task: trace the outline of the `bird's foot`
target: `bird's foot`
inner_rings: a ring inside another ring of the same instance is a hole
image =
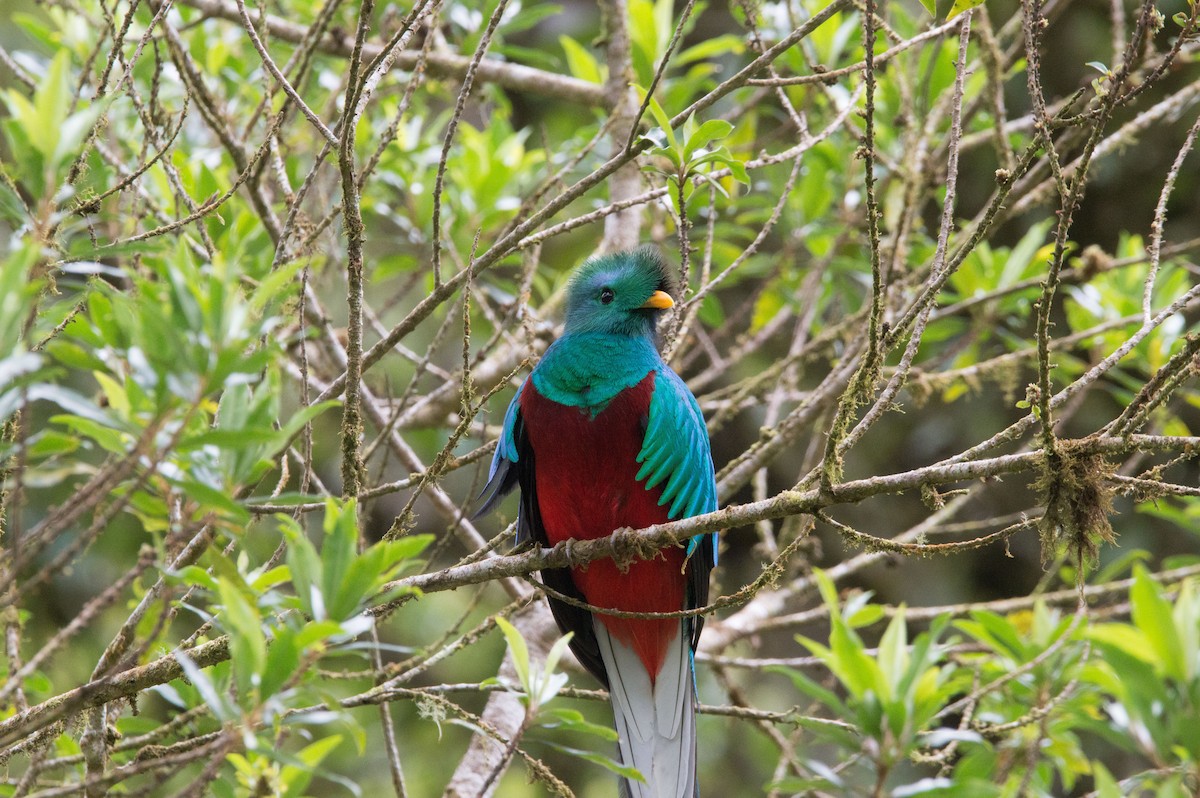
[[[660,550],[649,544],[645,540],[634,528],[624,527],[613,531],[610,538],[613,550],[612,559],[622,573],[627,573],[629,567],[633,562],[650,559],[657,555],[662,554]]]

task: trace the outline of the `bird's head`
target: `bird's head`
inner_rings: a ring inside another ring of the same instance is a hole
[[[566,333],[604,333],[655,338],[658,320],[665,310],[673,306],[677,288],[667,265],[652,248],[645,247],[636,250],[616,253],[594,258],[585,263],[572,278],[567,291]]]

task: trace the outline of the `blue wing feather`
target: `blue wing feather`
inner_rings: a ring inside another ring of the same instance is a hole
[[[518,466],[521,445],[519,441],[523,440],[523,419],[521,418],[519,400],[526,383],[522,383],[507,408],[501,431],[489,470],[488,480],[480,494],[482,503],[472,517],[479,517],[487,513],[518,484]],[[527,541],[527,524],[518,524],[517,544]]]
[[[668,517],[674,519],[712,512],[717,509],[716,485],[709,441],[702,413],[694,397],[681,378],[667,367],[662,366],[657,371],[644,440],[637,459],[641,465],[636,479],[645,480],[648,489],[665,482],[659,502],[660,506],[669,506]],[[689,542],[689,555],[701,542],[712,548],[712,564],[716,563],[716,535],[702,535]]]
[[[659,368],[650,405],[646,433],[637,461],[642,464],[637,476],[639,480],[647,479],[646,488],[653,488],[666,479],[659,505],[670,505],[669,518],[674,519],[715,511],[717,506],[714,472],[707,433],[701,411],[694,397],[678,375],[666,368]]]
[[[507,408],[504,419],[501,436],[497,443],[497,449],[494,455],[492,466],[489,476],[489,482],[494,474],[498,461],[504,459],[516,464],[519,459],[519,453],[516,441],[516,429],[519,419],[520,410],[519,402],[527,380],[521,384]]]

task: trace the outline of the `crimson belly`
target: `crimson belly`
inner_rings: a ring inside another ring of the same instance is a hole
[[[667,521],[667,508],[658,506],[662,486],[649,491],[635,479],[655,375],[653,371],[635,386],[622,392],[594,417],[585,409],[558,404],[540,395],[531,382],[522,393],[520,403],[526,430],[534,454],[536,490],[542,522],[551,545],[568,539],[587,540],[605,537],[621,527],[640,528]],[[633,562],[622,572],[612,560],[598,560],[572,570],[573,579],[588,603],[599,607],[630,612],[671,612],[683,609],[685,596],[684,551],[674,547],[660,550],[652,559]],[[613,636],[635,649],[653,679],[661,667],[668,645],[681,630],[681,619],[627,618],[597,614]]]

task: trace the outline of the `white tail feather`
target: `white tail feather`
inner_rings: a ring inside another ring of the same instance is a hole
[[[690,651],[682,630],[669,646],[663,665],[653,686],[640,659],[634,650],[611,636],[601,620],[595,618],[594,629],[609,680],[610,694],[622,762],[636,768],[647,781],[641,782],[623,780],[620,794],[632,798],[693,798],[697,795],[695,770],[696,756],[694,683],[691,671]]]

